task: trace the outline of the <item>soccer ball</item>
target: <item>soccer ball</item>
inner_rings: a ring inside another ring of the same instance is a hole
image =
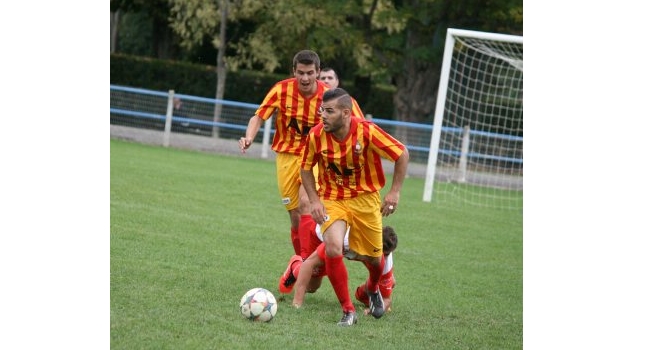
[[[274,295],[266,289],[262,288],[253,288],[246,292],[242,297],[240,303],[240,311],[242,316],[252,321],[268,322],[272,320],[276,314],[278,306]]]

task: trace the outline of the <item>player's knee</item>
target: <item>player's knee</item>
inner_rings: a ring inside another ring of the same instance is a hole
[[[325,247],[325,252],[327,257],[336,257],[342,255],[342,247],[339,245],[331,244],[327,244]]]

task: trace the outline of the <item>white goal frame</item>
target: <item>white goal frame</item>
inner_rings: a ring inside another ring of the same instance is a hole
[[[433,127],[429,151],[428,161],[426,171],[423,199],[424,202],[431,202],[434,194],[434,184],[436,176],[436,169],[440,148],[441,132],[443,128],[443,120],[445,116],[445,107],[449,85],[450,73],[454,51],[457,44],[458,38],[469,38],[489,41],[506,42],[510,43],[521,44],[522,48],[522,58],[518,60],[513,60],[505,55],[497,58],[504,60],[521,72],[523,77],[523,36],[519,36],[484,32],[449,28],[447,32],[439,86],[437,99],[433,123]],[[463,182],[465,174],[466,158],[461,155],[459,165],[461,176],[453,181]],[[463,138],[463,152],[467,152],[465,141]]]

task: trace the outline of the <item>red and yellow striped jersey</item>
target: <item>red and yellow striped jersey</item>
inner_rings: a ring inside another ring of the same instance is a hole
[[[271,148],[277,153],[289,153],[298,155],[302,154],[302,144],[310,129],[321,122],[319,110],[322,103],[323,93],[328,90],[329,86],[317,79],[317,91],[311,98],[305,98],[299,91],[297,78],[289,78],[278,82],[272,87],[257,110],[256,115],[264,120],[269,119],[276,110],[275,131]],[[363,117],[360,107],[356,103],[351,113]]]
[[[404,151],[405,146],[374,123],[357,117],[351,117],[350,132],[345,140],[339,142],[331,134],[324,131],[322,123],[314,127],[308,136],[304,150],[301,166],[302,170],[311,170],[314,165],[318,164],[318,174],[319,194],[322,198],[330,200],[338,200],[356,197],[360,194],[379,191],[386,183],[381,161],[381,157],[395,162]]]
[[[299,92],[298,83],[296,78],[289,78],[276,83],[267,94],[262,103],[256,111],[256,115],[264,120],[270,118],[277,109],[275,132],[272,143],[272,149],[277,152],[291,153],[299,155],[302,149],[301,143],[312,127],[319,123],[321,119],[318,111],[322,102],[323,92],[329,89],[327,85],[317,80],[317,92],[310,98],[306,98]]]

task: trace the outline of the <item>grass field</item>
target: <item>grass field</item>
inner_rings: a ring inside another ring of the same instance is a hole
[[[438,205],[421,201],[424,179],[410,177],[405,181],[398,213],[385,219],[385,224],[393,226],[399,235],[394,271],[397,280],[392,311],[380,319],[362,315],[357,325],[347,328],[336,327],[342,312],[327,278],[317,293],[307,295],[303,309],[292,309],[289,299],[280,303],[276,318],[268,323],[255,323],[242,318],[238,309],[240,297],[252,287],[265,287],[278,296],[277,281],[293,251],[289,238],[289,218],[278,198],[274,163],[245,156],[226,156],[164,148],[111,140],[110,153],[110,331],[111,349],[431,349],[523,349],[523,212]],[[347,261],[351,291],[367,277],[367,271],[360,263]]]

